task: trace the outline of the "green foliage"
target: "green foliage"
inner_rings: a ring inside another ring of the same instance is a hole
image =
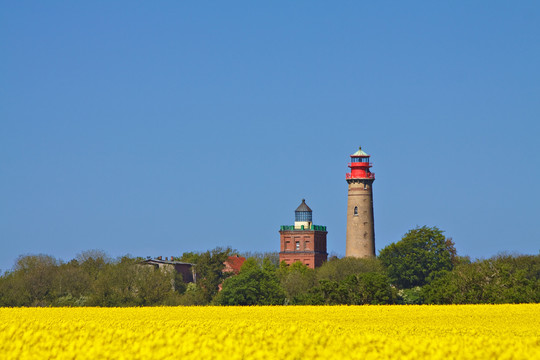
[[[188,283],[186,289],[183,295],[182,294],[175,305],[190,306],[195,306],[206,305],[207,303],[203,293],[200,288],[194,283]]]
[[[265,259],[271,262],[276,268],[279,267],[279,252],[245,252],[238,255],[245,257],[247,259],[252,259],[261,267]]]
[[[229,248],[224,249],[219,247],[212,250],[200,254],[195,265],[195,269],[197,276],[197,284],[200,289],[201,290],[206,303],[210,303],[215,295],[218,293],[219,286],[225,278],[229,277],[232,274],[223,272],[224,267],[224,263],[233,250]]]
[[[173,273],[173,280],[174,290],[179,294],[184,294],[187,289],[187,284],[184,282],[182,274],[175,271]]]
[[[179,261],[189,263],[195,264],[197,263],[199,258],[201,255],[201,253],[193,252],[186,252],[182,254],[182,255],[179,259]]]
[[[317,280],[322,280],[341,281],[350,276],[351,275],[370,272],[376,272],[380,273],[384,272],[384,268],[379,260],[375,258],[362,258],[346,257],[341,259],[335,258],[323,264],[321,267],[317,269]]]
[[[110,307],[119,306],[133,306],[137,305],[135,287],[135,276],[132,270],[133,266],[125,261],[117,264],[109,263],[97,274],[97,278],[93,285],[93,292],[90,301],[90,305]]]
[[[46,306],[53,300],[55,295],[54,286],[58,274],[57,267],[58,261],[54,258],[47,255],[40,254],[36,255],[20,256],[16,262],[14,278],[18,283],[16,286],[20,289],[24,289],[24,295],[20,297],[15,301],[22,301],[24,305],[35,306]]]
[[[296,297],[306,293],[316,285],[316,275],[315,270],[309,268],[305,265],[299,262],[295,262],[288,267],[283,261],[277,273],[282,287],[285,291],[289,302],[293,302]]]
[[[176,272],[172,266],[165,265],[160,268],[142,264],[140,259],[125,256],[120,259],[112,260],[104,253],[98,250],[85,251],[69,262],[62,263],[48,255],[35,255],[21,256],[17,261],[12,272],[7,272],[0,277],[0,306],[82,306],[86,305],[101,306],[148,306],[165,304],[170,305],[199,305],[208,304],[217,292],[218,286],[228,274],[222,274],[223,264],[231,250],[218,248],[204,253],[187,253],[182,257],[190,262],[197,260],[198,282],[189,286],[182,281],[182,275]]]
[[[114,264],[110,263],[100,272],[98,277],[94,284],[92,296],[90,300],[91,304],[97,306],[145,306],[162,304],[165,300],[169,298],[174,291],[175,279],[176,271],[171,267],[166,267],[159,269],[153,266],[141,265],[137,259],[127,257],[123,257],[118,263]]]
[[[391,286],[387,276],[379,273],[367,272],[369,273],[353,274],[340,281],[328,280],[320,280],[319,285],[313,288],[306,294],[300,295],[295,299],[295,303],[300,304],[325,305],[336,305],[341,304],[356,305],[373,304],[371,305],[384,304],[394,304],[397,300],[397,291]]]
[[[57,298],[53,300],[52,306],[65,307],[75,307],[86,306],[88,303],[89,299],[85,296],[81,296],[77,298],[72,296],[71,294],[66,294],[68,295],[62,296]]]
[[[135,265],[133,269],[136,277],[135,282],[135,289],[137,297],[136,301],[138,305],[145,306],[149,306],[163,303],[175,289],[175,280],[174,282],[176,271],[172,267],[169,269],[158,269],[148,266]]]
[[[258,259],[252,258],[247,258],[244,262],[241,268],[241,272],[244,272],[256,269],[262,266],[262,261],[260,265],[257,260]]]
[[[490,259],[469,263],[460,263],[453,272],[448,272],[424,287],[422,291],[425,303],[442,304],[448,303],[459,304],[488,303],[540,303],[540,255],[532,256],[518,256],[500,255]]]
[[[410,288],[424,285],[438,276],[453,269],[456,255],[456,251],[452,241],[444,237],[443,232],[436,227],[431,228],[424,226],[423,227],[411,230],[398,243],[393,243],[381,250],[379,258],[383,265],[386,267],[392,283],[401,288]]]
[[[18,272],[6,272],[0,279],[0,306],[5,307],[31,306],[32,302],[31,296],[25,285],[25,280],[22,273]]]
[[[61,264],[58,268],[57,275],[55,278],[55,282],[54,286],[55,290],[55,298],[59,298],[64,297],[80,304],[82,300],[80,301],[75,299],[84,298],[90,294],[92,285],[92,276],[87,273],[78,263],[77,261],[72,261],[66,264]]]
[[[402,289],[398,291],[398,294],[399,302],[403,304],[412,305],[416,305],[423,304],[422,293],[422,288],[420,287],[413,287],[415,288],[406,289]]]
[[[256,267],[250,266],[243,268],[241,272],[237,275],[229,278],[224,281],[222,290],[215,299],[215,303],[222,305],[279,305],[284,303],[285,295],[278,278],[276,274],[275,266],[268,260],[263,263],[262,268],[258,266]]]
[[[80,265],[80,269],[88,275],[92,281],[96,280],[99,273],[104,270],[107,264],[111,262],[109,258],[103,251],[94,249],[95,250],[88,250],[78,254],[75,260],[73,260],[76,264]]]
[[[409,304],[536,303],[540,302],[540,256],[519,256],[501,255],[485,260],[472,261],[466,257],[456,257],[451,241],[443,239],[439,229],[423,227],[409,232],[403,240],[381,251],[381,259],[334,258],[315,271],[298,262],[288,266],[284,262],[278,266],[270,256],[247,258],[238,276],[222,273],[223,264],[232,250],[219,248],[203,253],[185,253],[185,260],[196,261],[198,282],[186,284],[171,265],[157,266],[142,265],[141,259],[126,256],[112,261],[102,252],[95,250],[82,253],[68,263],[63,263],[48,255],[29,255],[19,257],[13,269],[0,276],[0,306],[109,306],[206,305],[210,303],[228,305],[299,304]],[[403,287],[412,283],[411,279],[423,279],[423,286]],[[398,268],[404,273],[402,277],[395,273]],[[388,274],[382,264],[388,265]],[[218,293],[220,283],[224,289]],[[394,285],[400,285],[398,292]]]

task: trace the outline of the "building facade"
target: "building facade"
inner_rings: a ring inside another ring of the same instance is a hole
[[[375,241],[372,186],[376,175],[370,171],[372,164],[370,161],[370,156],[360,149],[357,152],[351,155],[351,161],[348,166],[352,170],[345,175],[348,186],[347,221],[346,236],[346,256],[364,258],[371,257],[375,257]]]
[[[166,258],[163,260],[161,256],[154,259],[149,258],[141,262],[142,265],[151,265],[164,271],[173,271],[173,270],[182,275],[182,279],[184,283],[196,282],[195,264],[182,262],[173,260],[175,259],[171,255],[171,261]]]
[[[312,218],[312,211],[302,198],[302,202],[295,212],[295,221],[294,225],[283,225],[280,229],[280,262],[284,261],[289,265],[298,261],[313,269],[322,265],[327,259],[327,235],[326,226],[313,225]]]
[[[245,257],[242,257],[237,254],[236,254],[232,256],[229,256],[227,260],[224,263],[224,267],[222,271],[222,272],[227,273],[232,273],[233,275],[237,275],[240,271],[242,266],[246,259]]]

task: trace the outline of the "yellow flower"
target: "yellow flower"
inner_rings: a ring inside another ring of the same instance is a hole
[[[174,358],[193,359],[420,359],[540,359],[540,304],[518,305],[406,306],[332,306],[232,307],[85,308],[0,308],[0,359],[170,359]]]

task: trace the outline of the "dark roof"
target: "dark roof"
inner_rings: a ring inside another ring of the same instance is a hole
[[[151,264],[161,264],[180,265],[188,265],[193,266],[196,264],[183,262],[176,261],[172,261],[156,259],[147,259],[143,261],[142,262],[142,263]]]
[[[302,202],[295,211],[296,212],[312,212],[312,211],[309,207],[305,202],[305,199],[302,199]]]

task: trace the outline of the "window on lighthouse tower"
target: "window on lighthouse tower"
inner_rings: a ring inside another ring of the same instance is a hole
[[[354,211],[354,215],[357,216],[358,214],[358,208],[359,207],[355,206]]]

